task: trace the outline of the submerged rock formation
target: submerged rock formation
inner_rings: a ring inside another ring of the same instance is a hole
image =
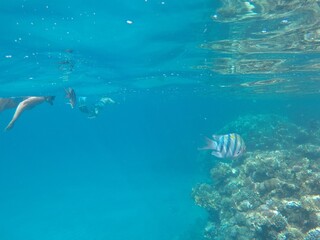
[[[307,130],[288,121],[288,119],[284,117],[276,115],[258,114],[260,115],[248,115],[239,117],[237,120],[230,123],[225,126],[220,132],[223,134],[230,132],[235,132],[241,135],[246,141],[246,145],[248,149],[261,150],[267,150],[289,148],[296,144],[302,144],[308,141],[309,137]]]
[[[209,214],[208,222],[204,230],[204,234],[207,239],[221,240],[236,239],[240,240],[259,239],[303,240],[320,239],[320,146],[319,141],[313,135],[312,131],[299,127],[285,119],[275,116],[265,116],[261,115],[242,117],[225,127],[222,131],[240,129],[236,132],[242,134],[248,146],[248,152],[242,158],[216,164],[210,171],[211,183],[204,183],[194,187],[192,192],[196,204],[206,209]],[[264,121],[260,119],[269,119]]]

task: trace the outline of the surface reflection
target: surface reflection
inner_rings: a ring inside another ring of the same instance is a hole
[[[320,52],[320,10],[319,1],[313,0],[300,1],[296,0],[292,1],[278,0],[279,1],[265,0],[246,1],[234,0],[221,0],[222,5],[211,18],[215,21],[229,29],[229,35],[227,39],[206,42],[201,45],[202,48],[214,53],[214,57],[210,60],[206,59],[206,63],[202,66],[198,66],[199,69],[209,69],[217,73],[225,75],[234,75],[241,80],[248,75],[254,76],[251,84],[246,78],[243,85],[239,86],[256,86],[257,83],[261,83],[261,77],[263,83],[268,82],[268,79],[283,79],[281,84],[287,87],[281,91],[269,88],[269,84],[259,85],[260,91],[263,92],[283,93],[292,92],[315,93],[314,89],[320,87],[319,82],[311,80],[315,77],[320,66],[320,59],[318,55]],[[306,87],[306,84],[313,84],[313,88]],[[296,76],[301,73],[308,75],[306,76]],[[303,77],[305,81],[299,81]]]

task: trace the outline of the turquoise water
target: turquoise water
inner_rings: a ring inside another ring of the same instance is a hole
[[[210,214],[196,205],[192,193],[192,187],[209,179],[210,168],[220,161],[213,157],[203,160],[197,148],[203,145],[203,138],[218,132],[226,125],[243,115],[274,114],[286,117],[300,126],[309,126],[310,122],[319,119],[319,98],[318,49],[317,10],[313,12],[314,19],[297,16],[299,10],[302,16],[314,6],[292,5],[287,15],[275,11],[272,19],[266,17],[268,1],[262,1],[263,8],[257,4],[253,13],[239,1],[128,0],[124,1],[55,1],[15,0],[0,3],[0,17],[2,29],[0,40],[0,97],[37,96],[57,96],[52,107],[44,103],[22,114],[11,131],[0,133],[0,239],[11,240],[131,239],[178,240],[201,239]],[[78,97],[87,97],[89,103],[94,104],[102,97],[111,97],[116,103],[106,105],[94,119],[67,104],[64,89],[72,86]],[[4,129],[12,117],[14,108],[0,113],[0,128]],[[289,45],[283,44],[285,38]]]
[[[189,116],[190,109],[186,106],[182,107],[179,101],[170,101],[170,106],[163,98],[154,97],[148,102],[142,102],[144,98],[129,97],[125,102],[107,109],[95,119],[89,120],[80,111],[72,111],[62,101],[49,108],[44,105],[39,106],[23,116],[12,131],[1,134],[2,147],[1,180],[2,197],[1,202],[1,239],[161,239],[173,239],[179,235],[188,234],[190,226],[194,225],[196,220],[202,216],[202,211],[195,206],[191,197],[191,188],[196,183],[198,173],[196,159],[197,153],[195,140],[198,136],[197,129],[191,130],[198,116]],[[8,111],[1,115],[4,121],[9,120],[12,112]],[[179,107],[180,117],[173,117]]]

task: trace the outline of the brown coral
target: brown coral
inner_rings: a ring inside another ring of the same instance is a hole
[[[207,239],[240,239],[247,236],[243,239],[310,239],[320,233],[320,167],[315,157],[307,158],[313,154],[295,150],[297,146],[292,142],[294,149],[283,149],[264,151],[258,150],[247,153],[241,161],[237,160],[229,163],[218,163],[211,171],[212,184],[202,184],[193,189],[193,196],[197,204],[203,207],[209,211],[211,225],[206,234]],[[306,143],[305,149],[313,150],[316,142]],[[288,126],[294,128],[292,124]]]

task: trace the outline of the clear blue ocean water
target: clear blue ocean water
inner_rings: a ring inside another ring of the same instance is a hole
[[[317,61],[318,53],[297,55],[269,51],[262,59],[294,58],[280,71],[226,74],[222,66],[231,64],[222,62],[230,53],[205,46],[211,42],[227,39],[238,29],[222,21],[214,21],[213,16],[224,1],[135,0],[113,1],[60,1],[15,0],[0,3],[0,18],[2,33],[0,39],[0,97],[35,96],[56,95],[55,105],[42,104],[24,113],[10,132],[0,132],[0,240],[103,240],[107,239],[154,240],[200,240],[207,216],[206,211],[195,205],[190,191],[196,184],[208,178],[209,171],[199,159],[198,149],[203,143],[203,137],[217,132],[227,123],[242,115],[249,114],[277,114],[286,116],[303,126],[307,120],[319,118],[318,72],[313,69]],[[112,98],[116,103],[107,105],[95,119],[90,119],[76,108],[72,110],[65,97],[64,88],[72,87],[78,95],[86,97],[93,103],[103,96]],[[14,108],[0,113],[0,129],[4,129],[12,117]],[[305,60],[312,66],[305,71],[292,67],[303,65]],[[260,59],[256,52],[248,58]],[[239,59],[238,55],[231,53],[231,58]],[[277,79],[274,86],[269,79]],[[213,158],[209,166],[218,160]]]

